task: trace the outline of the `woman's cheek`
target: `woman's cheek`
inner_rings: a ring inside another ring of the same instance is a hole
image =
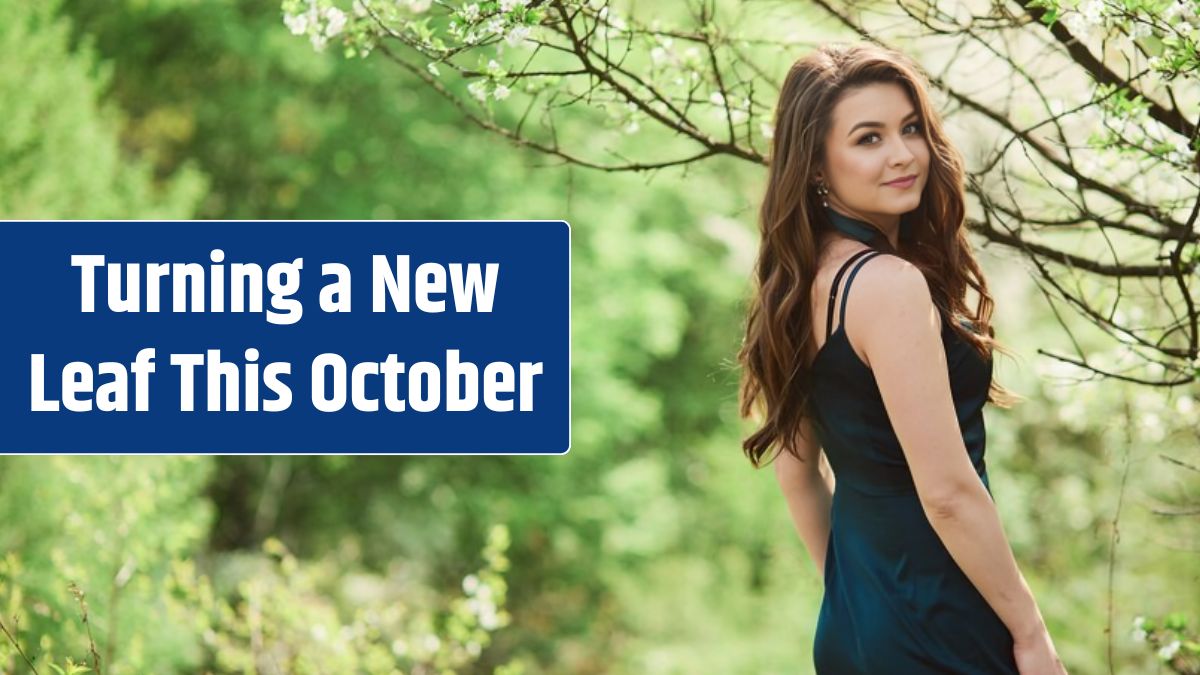
[[[883,163],[873,159],[864,159],[858,167],[857,176],[857,180],[863,184],[871,184],[877,182],[874,178],[885,174]]]

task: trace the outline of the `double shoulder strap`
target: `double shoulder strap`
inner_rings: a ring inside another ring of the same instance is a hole
[[[844,325],[846,310],[846,301],[850,287],[859,270],[867,260],[882,254],[882,251],[874,249],[865,249],[856,253],[843,263],[837,273],[831,286],[828,306],[826,326],[826,340],[828,340],[832,332],[832,323],[837,291],[842,278],[848,267],[854,265],[842,294],[842,301],[839,316],[839,326]]]

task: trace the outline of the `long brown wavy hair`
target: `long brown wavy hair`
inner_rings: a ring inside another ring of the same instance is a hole
[[[821,46],[791,66],[781,90],[776,112],[767,186],[759,215],[761,242],[755,270],[755,292],[748,309],[744,339],[737,358],[742,368],[740,410],[743,419],[759,412],[762,426],[743,441],[743,452],[757,468],[773,445],[805,462],[792,441],[800,432],[802,420],[812,413],[810,375],[803,361],[812,340],[811,289],[816,274],[820,233],[832,228],[814,188],[814,174],[824,157],[824,142],[833,124],[832,111],[842,96],[854,88],[873,83],[899,83],[907,92],[919,115],[930,152],[929,176],[917,208],[901,216],[911,233],[895,251],[885,237],[877,237],[878,249],[907,260],[921,270],[929,285],[932,299],[943,319],[957,317],[971,320],[977,333],[966,330],[955,319],[948,324],[988,361],[993,349],[1012,354],[995,340],[990,320],[994,305],[985,277],[975,258],[965,228],[964,162],[946,135],[939,116],[929,102],[927,80],[918,67],[903,54],[874,44],[832,44]],[[993,380],[987,400],[1006,409],[1020,399]],[[965,305],[968,286],[979,298],[973,311]]]

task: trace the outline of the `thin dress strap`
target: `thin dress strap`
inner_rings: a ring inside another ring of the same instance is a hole
[[[832,326],[837,290],[842,278],[848,267],[860,258],[873,252],[879,252],[869,248],[859,251],[850,257],[842,264],[835,277],[832,283],[830,291],[830,296],[828,304],[825,339],[828,340],[832,332]],[[842,316],[842,320],[844,320],[844,303],[843,301]]]
[[[849,289],[858,272],[867,261],[884,253],[878,250],[872,250],[869,254],[863,257],[853,268],[842,292],[842,298],[839,315],[839,327],[844,326]]]

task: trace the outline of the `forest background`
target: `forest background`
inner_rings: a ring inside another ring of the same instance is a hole
[[[646,150],[664,160],[679,138],[639,110],[602,110],[584,99],[560,106],[551,150],[497,132],[518,127],[523,109],[488,54],[473,72],[448,60],[400,68],[367,34],[350,8],[242,0],[0,0],[0,216],[9,219],[566,219],[573,225],[573,447],[566,457],[0,456],[0,673],[807,673],[822,583],[794,532],[771,470],[754,471],[739,442],[752,428],[737,417],[735,358],[757,245],[756,206],[765,180],[760,155],[713,152],[696,160],[649,170],[603,170],[582,165],[577,154],[626,159],[626,150]],[[988,407],[988,460],[994,497],[1016,554],[1067,666],[1074,673],[1200,672],[1200,435],[1194,353],[1182,355],[1188,376],[1163,386],[1168,368],[1144,359],[1150,377],[1108,378],[1050,355],[1075,349],[1102,362],[1139,345],[1094,327],[1094,317],[1071,315],[1023,251],[980,235],[974,242],[995,296],[997,336],[1018,358],[997,360],[996,378],[1028,399],[1010,410]],[[817,39],[856,39],[820,3],[627,3],[617,10],[632,24],[640,14],[684,23],[738,17],[785,33],[788,49],[776,50],[764,81],[778,78]],[[403,0],[391,20],[419,37],[463,8]],[[1130,295],[1114,323],[1152,321],[1172,299],[1151,290]],[[758,111],[745,147],[764,151],[771,130],[760,117],[774,102],[762,89],[737,122]],[[1098,261],[1103,255],[1081,229],[1052,234],[1059,249]],[[1161,150],[1194,189],[1188,141]],[[734,130],[729,91],[698,94]],[[1110,293],[1112,276],[1077,280],[1084,296]],[[970,158],[976,135],[968,127],[950,127]],[[526,2],[476,3],[476,11],[522,10]],[[1091,20],[1086,8],[1026,5]],[[1181,239],[1195,259],[1195,213]],[[1095,170],[1117,177],[1128,155]],[[403,23],[446,8],[440,23]],[[1124,111],[1135,120],[1146,108],[1131,96]],[[1185,22],[1197,23],[1194,3],[1175,11]],[[582,3],[594,18],[605,3]]]

